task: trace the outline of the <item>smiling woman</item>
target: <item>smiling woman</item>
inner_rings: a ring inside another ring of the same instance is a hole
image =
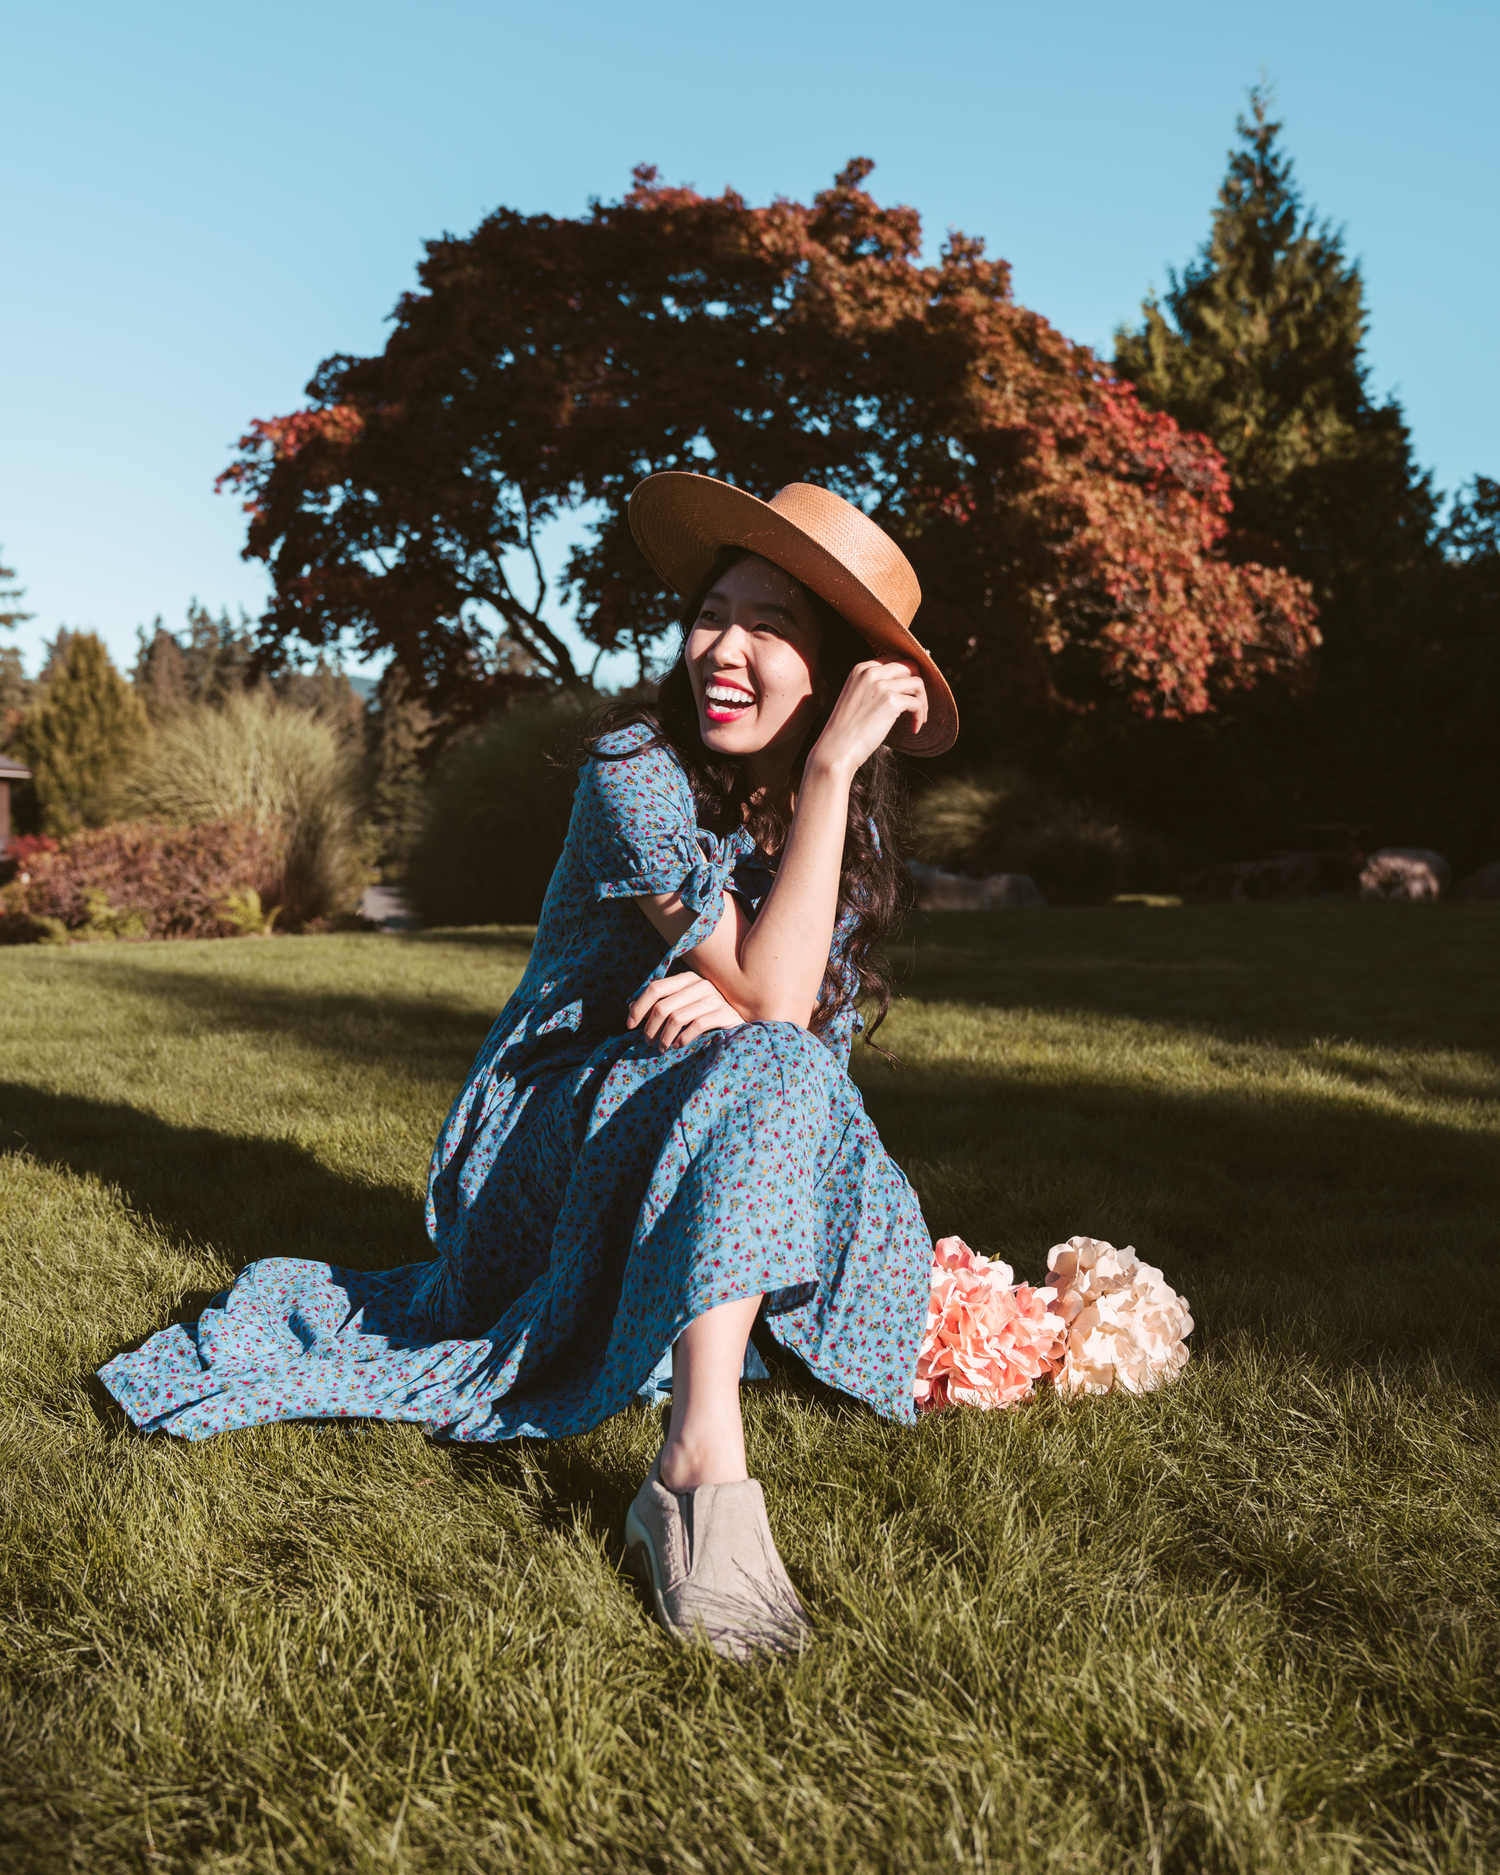
[[[136,1423],[193,1437],[268,1420],[340,1415],[413,1420],[448,1438],[485,1441],[586,1431],[645,1391],[670,1349],[673,1405],[667,1438],[628,1514],[626,1548],[668,1632],[735,1657],[800,1648],[809,1625],[773,1542],[759,1482],[748,1479],[738,1389],[754,1319],[824,1381],[909,1424],[933,1247],[912,1187],[885,1152],[847,1071],[862,999],[883,1017],[890,993],[877,950],[901,904],[893,746],[937,753],[958,729],[948,688],[909,628],[920,596],[905,557],[874,523],[834,494],[797,485],[767,503],[703,476],[654,476],[632,498],[632,525],[651,565],[687,599],[683,650],[653,704],[617,707],[587,742],[566,845],[549,888],[527,972],[485,1042],[432,1155],[426,1214],[435,1260],[374,1276],[281,1257],[252,1264],[193,1328],[171,1328],[102,1373]]]

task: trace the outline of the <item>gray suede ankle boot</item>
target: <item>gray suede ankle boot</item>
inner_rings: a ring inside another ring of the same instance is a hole
[[[810,1636],[809,1623],[776,1550],[767,1519],[762,1488],[757,1480],[702,1486],[678,1494],[660,1482],[658,1456],[626,1515],[626,1563],[644,1582],[663,1630],[679,1641],[705,1640],[724,1657],[743,1661],[758,1653],[789,1654],[797,1652]]]

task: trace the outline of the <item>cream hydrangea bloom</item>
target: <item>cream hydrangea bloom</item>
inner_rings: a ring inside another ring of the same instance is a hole
[[[1053,1380],[1062,1392],[1106,1393],[1118,1385],[1135,1394],[1148,1391],[1179,1375],[1188,1360],[1185,1338],[1194,1328],[1187,1301],[1168,1285],[1159,1269],[1141,1262],[1131,1246],[1120,1250],[1105,1241],[1076,1236],[1048,1252],[1049,1281],[1057,1293],[1051,1309],[1066,1323],[1065,1349]]]

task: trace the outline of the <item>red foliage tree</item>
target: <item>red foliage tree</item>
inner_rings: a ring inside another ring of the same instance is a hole
[[[600,648],[648,647],[670,623],[674,610],[632,543],[624,513],[629,492],[645,474],[670,467],[703,470],[767,495],[789,480],[814,480],[857,501],[903,542],[926,594],[917,629],[951,674],[963,708],[988,718],[1003,704],[1089,710],[1112,701],[1145,715],[1190,716],[1267,675],[1293,675],[1317,639],[1308,587],[1288,574],[1225,556],[1230,505],[1224,463],[1208,441],[1141,407],[1131,387],[1013,298],[1007,265],[955,233],[934,265],[922,265],[916,212],[881,208],[861,186],[872,165],[856,160],[809,207],[780,199],[766,208],[662,186],[642,168],[628,197],[575,220],[497,211],[468,238],[433,242],[381,356],[327,360],[309,387],[312,408],[252,426],[223,482],[241,491],[251,518],[247,552],[272,566],[276,592],[261,626],[267,656],[293,636],[314,647],[350,637],[364,654],[385,648],[444,705],[465,707],[520,667],[566,682],[576,675],[567,648],[509,574],[518,553],[533,560],[538,529],[565,510],[586,509],[592,532],[567,569],[583,631]]]

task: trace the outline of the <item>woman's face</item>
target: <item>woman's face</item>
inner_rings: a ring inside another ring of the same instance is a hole
[[[735,562],[705,597],[687,638],[685,653],[704,746],[717,753],[752,758],[752,773],[767,783],[777,778],[770,771],[793,758],[817,710],[816,685],[820,627],[813,605],[800,585],[781,569],[756,555]]]

